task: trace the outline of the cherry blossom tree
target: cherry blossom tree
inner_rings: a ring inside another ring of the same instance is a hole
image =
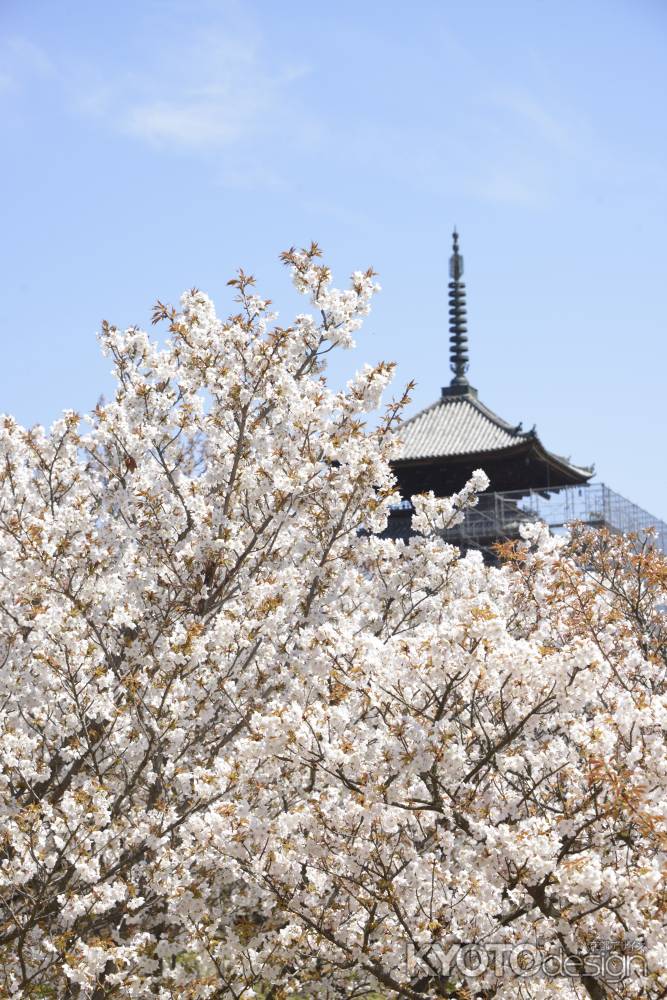
[[[448,544],[445,534],[488,483],[482,471],[454,498],[414,497],[416,535],[406,544],[382,536],[397,489],[389,465],[407,393],[371,419],[392,376],[392,365],[366,366],[338,393],[326,385],[323,366],[330,350],[349,348],[377,288],[372,271],[355,272],[348,290],[336,290],[316,246],[282,255],[297,287],[314,309],[283,328],[243,271],[233,281],[237,312],[220,321],[208,296],[193,288],[177,310],[158,303],[154,317],[169,331],[162,347],[141,330],[103,326],[100,343],[115,365],[116,393],[84,419],[69,411],[49,429],[26,430],[8,416],[0,419],[0,780],[1,785],[0,994],[15,997],[225,997],[346,996],[547,998],[667,997],[667,817],[666,562],[646,543],[578,531],[566,542],[533,525],[495,567]],[[621,978],[587,961],[601,940],[630,961]],[[567,962],[565,975],[528,974],[524,961],[537,951]],[[488,948],[474,969],[461,950],[472,944]],[[512,962],[497,961],[502,948],[515,948]]]

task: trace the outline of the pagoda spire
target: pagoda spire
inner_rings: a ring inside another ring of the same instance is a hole
[[[461,395],[475,391],[470,385],[466,375],[469,360],[466,315],[466,299],[465,284],[462,280],[464,266],[463,257],[459,252],[458,241],[459,237],[456,227],[453,232],[453,250],[449,263],[449,298],[450,368],[454,375],[449,386],[442,390],[442,395]]]

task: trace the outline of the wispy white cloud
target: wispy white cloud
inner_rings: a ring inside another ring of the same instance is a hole
[[[572,109],[556,111],[526,92],[515,88],[500,88],[486,95],[485,102],[490,109],[505,115],[506,123],[511,125],[515,138],[519,132],[542,144],[565,154],[576,154],[580,147],[582,127]]]
[[[129,133],[151,142],[188,147],[208,148],[230,144],[241,138],[249,126],[245,109],[240,115],[238,109],[225,102],[190,100],[179,101],[162,101],[143,103],[127,108],[120,123],[122,128]]]
[[[46,52],[33,42],[19,35],[5,37],[0,43],[0,94],[17,94],[29,83],[36,78],[41,79],[56,75],[55,66]]]
[[[55,68],[53,61],[44,49],[32,41],[22,36],[12,36],[7,39],[4,46],[3,59],[8,58],[15,67],[21,67],[27,75],[49,76],[54,74]]]
[[[558,104],[516,86],[499,85],[477,96],[471,105],[470,150],[467,187],[473,196],[492,203],[536,209],[547,206],[563,185],[595,173],[596,167],[604,162],[599,149],[599,139],[578,110]]]
[[[456,100],[428,120],[412,119],[396,122],[361,123],[350,146],[361,151],[367,168],[372,165],[422,193],[427,191],[437,198],[461,199],[534,210],[547,207],[559,189],[576,175],[592,170],[596,151],[596,141],[585,121],[578,112],[516,87],[494,85],[490,81],[478,91],[461,91]]]
[[[295,86],[307,75],[307,67],[271,65],[259,39],[240,38],[233,33],[219,29],[205,35],[196,32],[181,42],[178,52],[165,50],[140,70],[86,89],[79,103],[80,110],[95,116],[117,131],[155,145],[195,152],[229,149],[249,139],[282,131],[284,136],[307,131],[311,126],[304,111],[300,108]]]
[[[664,189],[664,170],[643,151],[638,156],[629,143],[619,144],[617,135],[602,127],[583,105],[576,105],[550,95],[530,93],[527,89],[507,84],[489,89],[477,98],[472,148],[485,150],[472,172],[475,193],[486,200],[520,205],[545,206],[561,196],[566,185],[571,191],[581,190],[582,185],[652,185],[655,190]]]
[[[580,108],[543,89],[530,90],[523,77],[495,79],[483,65],[473,65],[460,45],[449,53],[454,69],[475,78],[475,89],[462,87],[455,100],[425,116],[416,100],[413,110],[395,116],[387,94],[374,95],[375,100],[354,105],[354,113],[341,101],[324,105],[319,99],[324,67],[297,61],[303,48],[275,44],[266,36],[268,20],[254,19],[247,5],[219,0],[197,0],[198,18],[191,17],[191,0],[162,0],[153,4],[150,24],[142,23],[135,47],[120,51],[113,46],[73,53],[54,50],[52,57],[24,38],[0,42],[0,95],[9,95],[31,78],[52,76],[66,110],[118,138],[147,145],[159,152],[178,153],[213,162],[216,183],[241,190],[294,190],[297,174],[318,178],[321,169],[364,186],[371,197],[377,183],[392,178],[409,188],[444,196],[536,209],[547,206],[564,186],[605,175],[637,172],[628,152],[605,142]]]
[[[92,121],[110,133],[163,150],[197,156],[216,156],[217,183],[237,189],[276,189],[286,185],[277,157],[261,154],[277,142],[298,152],[318,141],[320,127],[302,97],[310,71],[308,65],[276,54],[264,38],[261,28],[250,24],[245,12],[212,10],[216,17],[205,27],[192,27],[187,5],[174,0],[163,9],[156,9],[154,46],[137,61],[127,51],[103,50],[102,57],[79,51],[75,60],[64,51],[51,56],[31,40],[19,36],[0,40],[0,98],[10,102],[30,86],[44,86],[46,78],[57,100],[69,114]],[[174,21],[182,19],[183,32],[174,31]]]

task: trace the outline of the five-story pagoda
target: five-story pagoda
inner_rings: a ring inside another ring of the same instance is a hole
[[[448,533],[452,541],[489,551],[494,542],[517,537],[522,522],[540,520],[557,529],[576,519],[620,531],[644,532],[648,528],[656,529],[658,545],[667,551],[667,526],[601,483],[589,484],[594,468],[572,464],[570,460],[546,449],[534,428],[527,431],[502,419],[479,399],[477,390],[468,382],[468,348],[463,260],[458,248],[458,234],[454,230],[449,285],[450,351],[451,383],[442,389],[440,398],[401,425],[401,449],[392,463],[403,498],[432,490],[436,496],[447,496],[461,489],[475,469],[482,468],[490,479],[489,491],[481,496],[478,508],[467,514],[463,525]],[[404,539],[411,534],[411,505],[406,501],[394,510],[386,533]]]

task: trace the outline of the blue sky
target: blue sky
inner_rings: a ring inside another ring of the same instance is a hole
[[[374,265],[384,288],[355,353],[337,360],[331,378],[340,380],[365,361],[396,359],[399,383],[417,378],[413,409],[432,401],[448,381],[446,287],[451,228],[458,225],[466,266],[472,382],[485,402],[508,420],[536,426],[544,444],[582,464],[595,462],[600,480],[667,520],[666,432],[667,4],[661,0],[480,0],[347,3],[192,0],[91,2],[0,0],[0,99],[5,143],[0,165],[3,197],[0,406],[27,424],[52,421],[64,406],[87,411],[111,383],[94,335],[103,317],[119,325],[147,324],[154,299],[172,300],[193,283],[213,295],[222,314],[232,305],[225,280],[242,265],[288,318],[298,303],[277,260],[280,249],[317,239],[342,283],[353,268]]]

